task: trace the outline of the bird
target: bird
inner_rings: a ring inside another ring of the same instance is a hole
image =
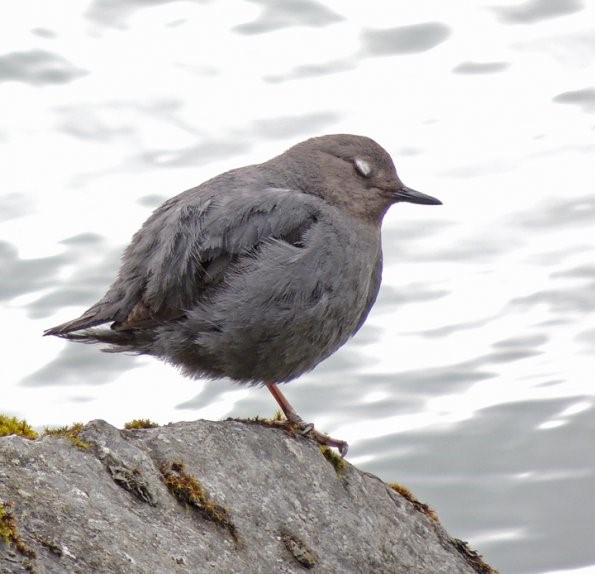
[[[285,423],[325,445],[337,448],[344,457],[349,445],[318,431],[298,415],[278,386],[308,372],[344,345],[363,325],[377,297],[381,283],[382,267],[381,223],[385,214],[396,203],[439,205],[442,201],[403,185],[389,153],[368,136],[335,134],[310,138],[263,163],[232,169],[165,201],[147,219],[123,253],[117,277],[100,300],[75,319],[46,330],[43,335],[53,335],[73,341],[109,345],[102,350],[153,356],[179,368],[183,374],[192,378],[228,379],[248,385],[266,386],[285,415]]]

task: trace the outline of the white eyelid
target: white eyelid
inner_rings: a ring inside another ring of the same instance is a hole
[[[357,170],[362,176],[367,177],[370,175],[372,170],[370,164],[366,161],[360,158],[355,158],[354,163]]]

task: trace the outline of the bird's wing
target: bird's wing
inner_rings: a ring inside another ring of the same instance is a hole
[[[371,280],[366,298],[366,303],[363,311],[358,321],[358,323],[354,333],[358,331],[364,324],[376,300],[382,280],[383,257],[381,251],[372,272]]]
[[[299,246],[305,233],[317,220],[320,199],[291,190],[274,188],[261,190],[257,193],[239,190],[232,193],[207,194],[196,188],[171,199],[158,208],[137,233],[123,255],[119,276],[103,298],[79,318],[49,330],[45,334],[63,334],[113,321],[112,329],[124,330],[150,327],[180,317],[200,299],[207,298],[225,279],[240,257],[254,255],[265,241],[281,240]]]

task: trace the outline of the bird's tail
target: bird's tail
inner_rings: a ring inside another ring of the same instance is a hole
[[[67,338],[71,338],[67,336],[75,331],[78,331],[82,329],[88,329],[97,325],[107,322],[107,319],[97,319],[95,312],[92,314],[87,312],[78,318],[48,329],[43,332],[44,336],[52,335]]]
[[[115,322],[118,311],[117,306],[112,302],[114,298],[110,297],[110,291],[102,299],[85,311],[82,315],[77,318],[48,329],[44,331],[44,336],[52,335],[69,338],[65,336],[76,331],[86,330],[107,323]]]
[[[104,328],[99,329],[87,329],[76,332],[66,332],[48,333],[71,341],[89,344],[105,344],[109,346],[101,350],[105,352],[128,352],[136,354],[149,354],[150,345],[154,340],[154,334],[150,331],[131,330],[125,331],[121,331]]]

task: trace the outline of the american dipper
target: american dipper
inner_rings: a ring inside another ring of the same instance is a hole
[[[124,252],[118,276],[103,298],[77,318],[45,331],[45,335],[56,335],[74,341],[108,343],[111,351],[151,355],[179,367],[186,376],[216,378],[228,377],[240,383],[266,385],[281,407],[291,428],[297,427],[321,443],[336,447],[345,455],[348,443],[324,435],[300,418],[276,385],[287,382],[310,370],[346,343],[361,328],[378,294],[382,273],[381,221],[393,203],[442,204],[436,199],[404,186],[388,153],[371,138],[343,134],[309,138],[263,164],[242,167],[219,175],[166,201],[148,218]],[[96,327],[111,322],[109,329]]]

